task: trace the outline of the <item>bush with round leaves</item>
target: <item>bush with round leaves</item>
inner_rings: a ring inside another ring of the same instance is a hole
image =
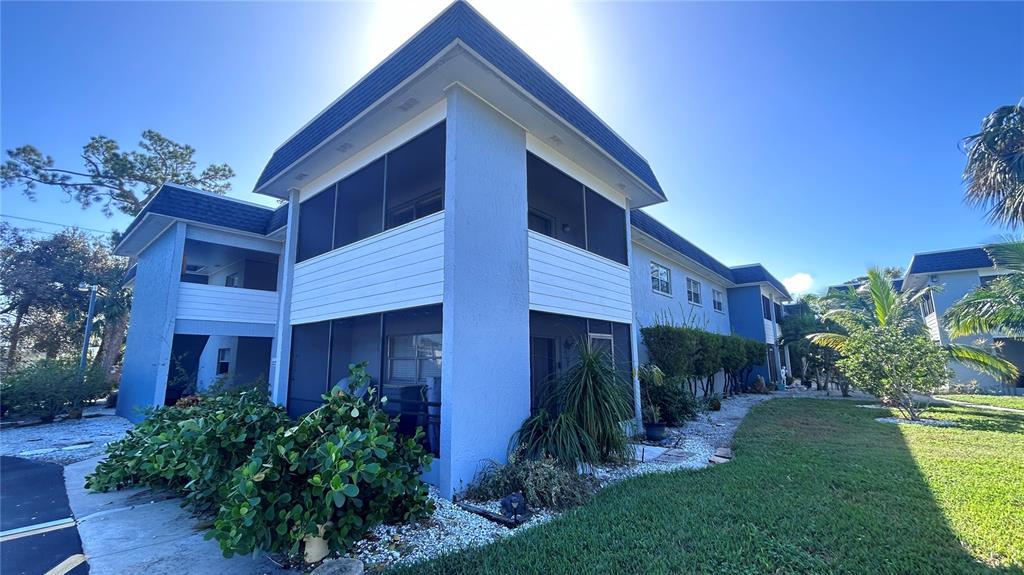
[[[73,359],[42,359],[12,372],[0,387],[0,392],[3,396],[5,405],[18,415],[32,415],[40,417],[45,422],[53,421],[57,416],[72,411],[80,411],[85,402],[105,396],[110,390],[109,382],[96,364],[84,372],[80,371],[78,361]]]
[[[199,510],[216,509],[227,494],[233,471],[247,461],[258,441],[288,426],[289,421],[283,409],[268,402],[265,393],[246,392],[240,394],[202,397],[196,404],[186,407],[166,407],[150,410],[145,419],[129,432],[125,438],[108,445],[106,458],[86,480],[86,487],[96,491],[106,491],[140,485],[174,490],[184,495],[186,503]]]
[[[325,404],[301,418],[297,424],[267,436],[256,445],[249,460],[236,470],[212,530],[207,537],[216,539],[225,555],[248,554],[258,550],[298,557],[305,537],[323,537],[333,551],[344,551],[377,525],[412,521],[426,516],[433,510],[426,486],[420,479],[421,468],[429,466],[433,458],[421,445],[423,433],[420,428],[412,438],[399,436],[396,423],[382,408],[374,396],[364,364],[350,366],[350,384],[348,392],[336,387],[324,397]],[[356,390],[366,390],[361,397]]]

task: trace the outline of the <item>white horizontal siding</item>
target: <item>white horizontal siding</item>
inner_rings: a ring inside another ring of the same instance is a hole
[[[438,303],[443,299],[443,211],[309,259],[295,265],[291,303],[291,324],[299,324]]]
[[[529,270],[529,295],[530,309],[540,311],[627,323],[632,323],[632,310],[630,276],[628,267],[535,232],[528,231]]]
[[[776,342],[775,330],[773,321],[769,320],[764,320],[765,334],[765,341],[774,345]]]
[[[278,292],[182,282],[179,287],[179,291],[176,318],[183,320],[223,321],[228,322],[270,324],[276,323],[278,307]]]
[[[925,317],[925,322],[930,336],[933,341],[940,341],[941,339],[940,327],[939,325],[937,313],[932,313]]]

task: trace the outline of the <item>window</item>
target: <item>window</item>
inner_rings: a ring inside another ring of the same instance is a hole
[[[763,316],[765,320],[772,320],[772,307],[771,302],[767,296],[762,295]]]
[[[650,265],[652,288],[655,292],[661,293],[667,295],[671,295],[671,270],[668,268],[652,261]]]
[[[220,348],[217,352],[217,361],[216,374],[221,375],[228,374],[230,370],[230,356],[231,348]]]
[[[232,273],[225,277],[225,287],[239,287],[239,278],[238,273]]]
[[[713,306],[714,310],[720,312],[724,312],[724,294],[720,291],[716,289],[712,289],[713,301]]]
[[[625,210],[535,155],[527,153],[528,229],[554,238],[624,265],[628,265]]]
[[[301,203],[299,207],[299,224],[296,262],[336,249],[439,211],[443,210],[445,170],[445,123],[441,122],[413,139]]]
[[[687,278],[687,298],[690,303],[697,305],[702,305],[701,286],[700,282],[691,278]]]
[[[781,304],[776,302],[774,305],[775,317],[774,321],[779,322],[781,321],[782,317],[782,311]]]

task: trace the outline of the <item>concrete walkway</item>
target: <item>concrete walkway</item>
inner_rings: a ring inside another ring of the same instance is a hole
[[[960,406],[986,410],[1003,412],[1024,415],[1024,410],[999,406],[972,403],[956,400],[947,399],[935,397],[931,397],[930,400],[935,403]]]
[[[280,568],[262,555],[224,558],[215,540],[203,540],[207,526],[180,506],[181,500],[170,494],[146,489],[135,489],[106,493],[94,493],[84,489],[85,478],[101,459],[97,457],[64,467],[64,478],[71,509],[77,521],[83,549],[93,575],[179,575],[183,573],[218,575],[225,573],[244,575],[292,573]]]

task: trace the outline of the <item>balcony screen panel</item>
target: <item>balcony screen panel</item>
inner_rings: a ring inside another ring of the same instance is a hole
[[[529,229],[581,248],[586,249],[585,223],[583,185],[533,154],[527,154],[528,221]]]
[[[381,361],[381,317],[379,313],[363,316],[334,320],[332,323],[331,338],[330,387],[339,386],[344,390],[348,390],[349,376],[349,365],[367,362],[367,374],[371,379],[371,384],[376,384],[380,381]]]
[[[398,432],[411,436],[417,427],[425,429],[424,446],[436,455],[441,456],[440,447],[442,332],[442,320],[441,305],[432,306],[386,313],[384,322],[385,328],[386,370],[382,378],[381,396],[387,398],[386,409],[392,416],[400,416]]]
[[[335,209],[334,240],[334,249],[339,248],[381,232],[383,227],[382,213],[384,200],[385,160],[381,158],[339,182]]]
[[[299,224],[296,257],[296,261],[300,262],[331,250],[333,241],[334,208],[335,204],[335,184],[311,198],[302,202],[299,207]]]
[[[293,326],[287,409],[290,416],[297,417],[314,409],[323,403],[321,397],[327,389],[329,362],[330,322],[320,322]]]
[[[443,210],[445,171],[445,123],[442,122],[387,155],[386,229],[389,229]]]
[[[592,190],[586,188],[586,210],[588,250],[596,254],[625,265],[627,264],[626,232],[625,210],[599,194]]]

